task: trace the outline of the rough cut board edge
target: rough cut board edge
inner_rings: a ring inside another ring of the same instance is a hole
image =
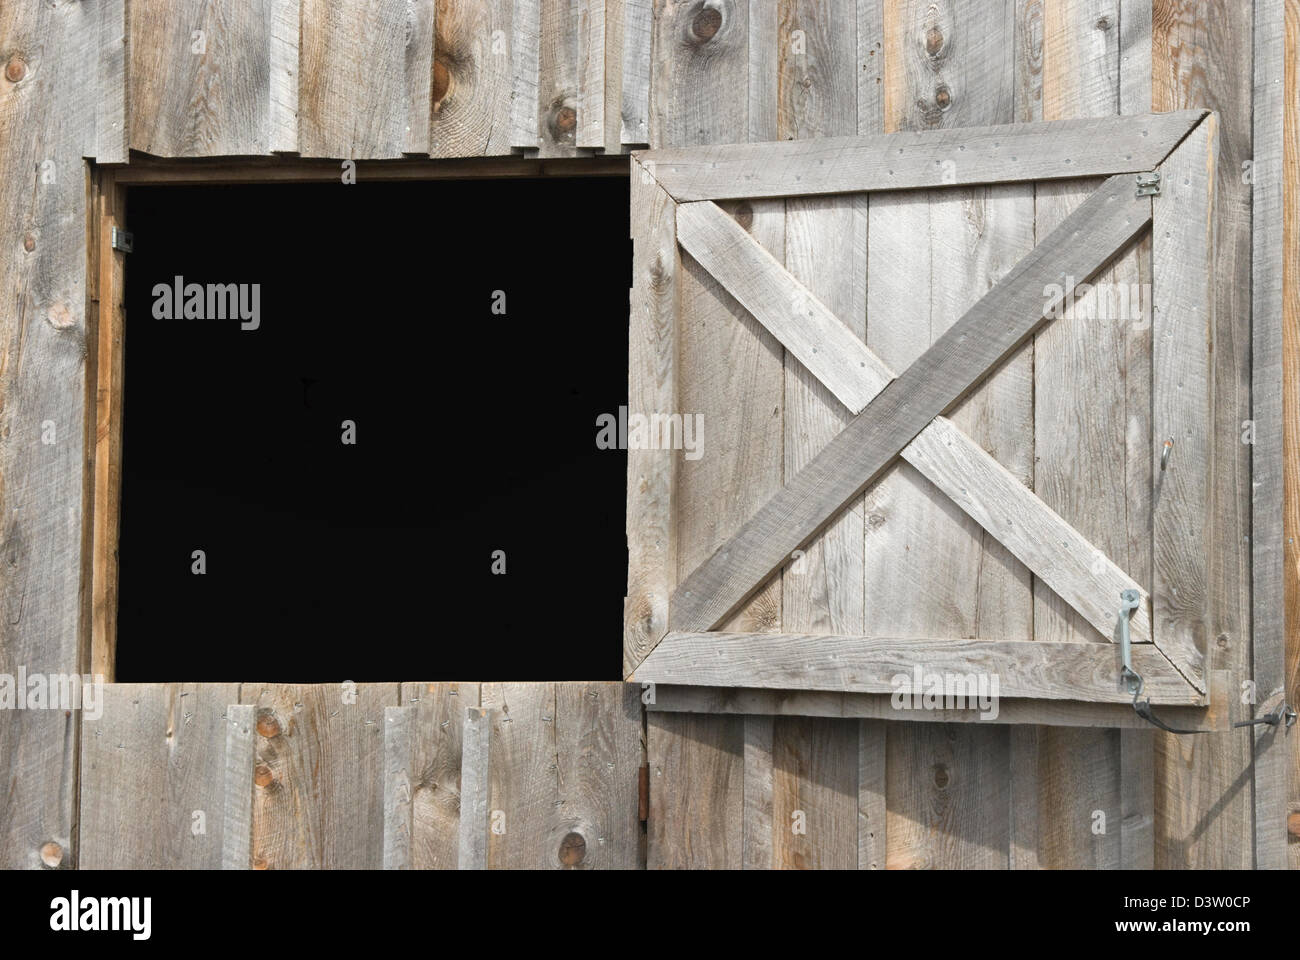
[[[894,133],[864,137],[830,137],[769,143],[753,143],[637,151],[633,153],[677,202],[807,195],[1081,178],[1152,169],[1164,160],[1209,111],[1187,110],[1168,113]]]
[[[834,717],[850,719],[921,722],[1034,725],[1150,730],[1155,729],[1126,704],[1105,704],[1063,700],[1046,701],[1009,698],[1000,700],[998,716],[983,720],[977,710],[906,710],[894,708],[891,694],[732,688],[711,686],[688,686],[647,683],[648,712]],[[1221,731],[1230,730],[1230,705],[1228,701],[1233,684],[1230,671],[1211,671],[1211,703],[1208,707],[1168,706],[1159,711],[1160,718],[1171,725],[1190,730]]]
[[[667,634],[635,672],[635,681],[690,686],[718,686],[891,694],[896,690],[892,678],[922,670],[924,675],[997,676],[1000,697],[1116,703],[1131,703],[1131,694],[1120,686],[1121,651],[1115,644],[932,638],[907,638],[705,632]],[[1151,644],[1132,648],[1134,668],[1146,679],[1144,697],[1157,705],[1204,706],[1204,700]]]

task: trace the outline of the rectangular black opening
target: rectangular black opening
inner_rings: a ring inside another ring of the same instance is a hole
[[[127,259],[117,680],[323,681],[618,679],[621,670],[621,599],[626,589],[625,452],[596,448],[597,418],[627,403],[628,185],[625,177],[602,178],[131,188],[127,208],[135,248]],[[257,283],[257,320],[217,316],[232,290],[207,285],[240,284],[250,314]],[[204,316],[197,313],[190,284],[202,285]],[[492,572],[497,551],[504,551],[505,574]],[[355,424],[354,443],[344,443],[345,420]],[[193,572],[201,550],[206,573]]]

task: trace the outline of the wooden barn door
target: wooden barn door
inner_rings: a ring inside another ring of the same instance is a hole
[[[1203,667],[1208,456],[1208,213],[1212,205],[1214,118],[1176,115],[1149,119],[962,131],[940,138],[872,138],[644,153],[633,167],[634,287],[630,413],[700,417],[696,451],[667,451],[671,422],[659,421],[658,447],[629,449],[629,576],[624,662],[630,677],[650,683],[650,864],[660,866],[1004,866],[1033,852],[1015,845],[1044,813],[1037,797],[1015,796],[1014,756],[1056,755],[1082,726],[1099,753],[1080,762],[1128,765],[1092,807],[1112,819],[1109,831],[1083,821],[1069,830],[1100,864],[1120,865],[1126,824],[1133,862],[1150,846],[1149,765],[1125,754],[1121,728],[1141,729],[1119,674],[1118,624],[1123,591],[1139,596],[1127,625],[1144,693],[1182,724],[1214,724]],[[968,716],[899,713],[887,694],[895,676],[911,667],[993,672],[1003,678],[1001,728],[994,732]],[[931,763],[888,762],[923,753]]]

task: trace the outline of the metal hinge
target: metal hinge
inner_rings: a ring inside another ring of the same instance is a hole
[[[133,252],[133,234],[114,226],[111,230],[111,245],[112,249],[127,253]]]
[[[1160,194],[1160,182],[1161,178],[1158,172],[1153,171],[1146,173],[1139,173],[1137,176],[1137,182],[1136,197],[1151,196],[1155,196]]]

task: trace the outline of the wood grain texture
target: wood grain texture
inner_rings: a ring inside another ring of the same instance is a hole
[[[656,0],[653,21],[653,69],[650,76],[649,139],[651,147],[745,142],[749,137],[748,99],[749,65],[749,0]]]
[[[634,160],[630,185],[633,255],[629,334],[629,416],[678,413],[678,361],[677,292],[680,269],[673,201]],[[678,458],[672,450],[640,448],[628,450],[627,508],[628,582],[624,605],[623,676],[630,674],[667,629],[668,603],[677,578],[677,490]]]
[[[256,711],[251,705],[232,703],[225,708],[226,737],[224,763],[221,851],[221,867],[226,870],[248,870],[251,866],[252,811],[255,777],[255,733]]]
[[[118,581],[119,516],[121,496],[122,417],[124,377],[125,291],[125,254],[112,249],[112,230],[126,227],[125,190],[116,187],[112,173],[106,170],[98,179],[97,207],[92,236],[96,288],[91,315],[95,348],[87,366],[95,381],[93,412],[95,430],[91,447],[93,464],[90,566],[90,674],[112,682],[115,671]]]
[[[894,692],[898,677],[912,678],[914,669],[940,675],[996,677],[1000,696],[1130,703],[1132,694],[1118,684],[1121,651],[1115,644],[904,636],[846,636],[776,633],[669,633],[636,671],[634,678],[644,683],[855,692]],[[1145,694],[1155,703],[1196,705],[1203,699],[1151,644],[1133,647],[1133,664],[1146,681]]]
[[[479,683],[445,682],[441,683],[403,683],[401,694],[403,709],[412,709],[411,726],[411,865],[411,869],[456,869],[458,865],[460,816],[462,731],[467,708],[480,706]]]
[[[18,672],[73,675],[85,670],[81,594],[87,386],[87,190],[83,157],[94,153],[96,136],[95,76],[99,47],[99,9],[87,4],[5,4],[0,10],[5,70],[0,72],[0,166],[11,173],[0,186],[0,221],[6,229],[6,254],[0,257],[0,445],[0,505],[3,509],[3,574],[0,578],[0,672],[16,677]],[[43,844],[58,843],[65,867],[77,864],[74,838],[79,720],[61,710],[7,711],[0,726],[0,763],[9,783],[0,810],[0,866],[38,869]]]
[[[772,690],[657,684],[655,703],[646,707],[649,713],[702,713],[728,715],[826,716],[868,720],[899,719],[899,712],[891,694],[841,693],[822,691]],[[1002,698],[997,717],[985,717],[981,713],[919,710],[906,713],[908,723],[972,723],[993,726],[1040,724],[1067,727],[1103,727],[1134,731],[1151,731],[1150,725],[1133,711],[1131,705]],[[1183,728],[1207,731],[1227,731],[1231,680],[1227,671],[1215,671],[1211,676],[1211,703],[1208,707],[1168,706],[1160,711],[1162,719]]]
[[[462,742],[458,870],[487,870],[488,860],[489,814],[492,801],[491,772],[491,739],[493,718],[489,710],[483,707],[467,707],[465,711],[462,733]]]
[[[288,98],[296,89],[299,41],[298,3],[245,0],[210,5],[201,0],[134,0],[126,5],[129,19],[127,87],[131,148],[162,157],[253,155],[296,148],[294,129],[299,101]],[[302,21],[314,43],[325,18],[324,5],[305,0]],[[316,117],[317,97],[326,92],[315,83],[320,79],[314,71],[304,91],[308,117]],[[313,45],[304,68],[327,70],[314,55],[323,52]],[[336,90],[335,102],[320,106],[334,114],[341,110],[346,95]],[[391,103],[401,105],[397,91],[378,86],[371,93],[391,95]],[[356,20],[335,29],[360,31]],[[355,3],[346,16],[356,16]]]
[[[623,145],[648,144],[651,61],[653,29],[653,0],[623,0],[623,17],[621,119],[620,140]]]
[[[503,828],[488,832],[487,864],[488,868],[566,869],[633,869],[639,866],[638,778],[641,761],[639,687],[629,683],[484,683],[481,698],[492,724],[492,755],[489,818]]]
[[[859,835],[858,812],[858,721],[825,718],[779,717],[773,720],[773,795],[772,812],[774,867],[778,869],[857,869]]]
[[[919,724],[888,723],[888,756],[901,760],[887,765],[888,812],[886,845],[888,869],[1005,869],[1008,863],[1009,751],[1006,731],[991,731],[957,723]]]
[[[1250,255],[1250,186],[1243,181],[1243,165],[1251,156],[1251,68],[1254,28],[1251,4],[1225,4],[1210,12],[1206,5],[1182,0],[1154,0],[1152,6],[1153,108],[1163,110],[1209,107],[1216,111],[1220,125],[1215,206],[1213,295],[1215,324],[1213,358],[1215,415],[1208,448],[1214,464],[1213,516],[1210,537],[1215,546],[1209,568],[1210,629],[1207,633],[1209,669],[1234,672],[1236,694],[1228,698],[1234,720],[1242,718],[1239,683],[1250,676],[1250,599],[1249,588],[1250,448],[1241,442],[1242,422],[1250,417],[1250,286],[1246,268]],[[1250,738],[1228,733],[1189,738],[1156,733],[1156,868],[1243,868],[1251,866],[1252,806],[1249,787],[1252,756]]]
[[[379,869],[383,866],[384,821],[384,708],[400,704],[397,684],[356,684],[354,690],[343,684],[287,685],[246,683],[241,686],[239,702],[256,706],[258,783],[253,802],[252,858],[255,869]]]
[[[678,403],[684,416],[704,418],[703,445],[693,460],[681,455],[676,505],[678,581],[714,553],[782,487],[783,468],[784,352],[777,340],[697,262],[684,253],[678,288],[679,357]],[[782,592],[779,576],[759,585],[753,597],[724,611],[730,629],[746,632],[780,629]],[[732,205],[728,211],[770,253],[783,254],[785,217],[783,201],[761,201]],[[670,601],[669,619],[671,625],[676,599]],[[737,404],[735,397],[746,397],[745,404]]]
[[[80,813],[80,866],[87,869],[196,869],[247,868],[246,837],[225,834],[226,828],[247,830],[253,776],[252,733],[246,717],[228,715],[227,706],[238,701],[238,684],[110,684],[103,687],[102,711],[97,718],[91,710],[83,712]],[[241,847],[246,850],[242,865],[237,860]],[[228,756],[228,747],[240,752]]]
[[[554,0],[540,4],[538,62],[539,67],[538,100],[539,156],[557,156],[573,151],[581,122],[579,111],[579,88],[581,77],[581,59],[586,44],[587,0]]]
[[[857,113],[857,133],[861,136],[883,133],[885,129],[884,106],[884,0],[857,0],[857,50],[856,79],[858,104]]]
[[[577,56],[577,77],[575,97],[577,114],[575,143],[578,147],[604,149],[606,145],[605,130],[606,68],[606,49],[605,40],[607,7],[614,5],[605,0],[584,0],[578,10],[577,25],[578,51]]]
[[[420,104],[407,105],[406,91],[420,87],[420,77],[408,75],[407,6],[363,0],[301,0],[301,34],[299,92],[299,149],[303,156],[345,158],[393,158],[401,156],[407,144],[406,130],[410,116],[420,108]],[[416,56],[408,60],[413,70],[431,69],[429,58]]]
[[[539,62],[541,19],[541,8],[539,0],[516,0],[512,14],[512,52],[513,68],[511,102],[511,127],[510,142],[512,147],[535,151],[540,143],[539,89],[540,69]]]
[[[1203,116],[1205,111],[1184,111],[1165,114],[1062,120],[1047,124],[1022,124],[890,133],[869,138],[831,137],[771,144],[739,143],[693,149],[653,149],[635,154],[677,201],[788,196],[1052,180],[1153,169]]]
[[[384,749],[383,870],[410,870],[411,862],[413,825],[412,810],[412,767],[413,751],[411,737],[413,706],[386,706],[384,713]]]
[[[510,154],[514,130],[511,99],[515,84],[513,40],[523,41],[528,34],[514,35],[512,0],[481,0],[472,4],[451,0],[438,0],[435,21],[432,139],[428,153],[434,157],[498,156]],[[520,64],[528,63],[533,51],[527,47]]]
[[[1300,297],[1296,287],[1300,274],[1284,251],[1295,250],[1300,236],[1297,198],[1300,187],[1300,109],[1283,91],[1295,88],[1295,56],[1300,44],[1300,5],[1269,0],[1255,4],[1252,201],[1252,417],[1256,434],[1251,452],[1252,498],[1252,581],[1253,673],[1260,705],[1282,695],[1297,702],[1298,654],[1287,657],[1288,624],[1295,621],[1297,584],[1294,541],[1300,497],[1295,464],[1296,391]],[[1300,844],[1288,840],[1285,825],[1288,812],[1288,767],[1300,773],[1300,751],[1274,728],[1256,727],[1254,757],[1255,866],[1263,869],[1300,868]],[[1300,779],[1297,775],[1290,799],[1300,808]]]
[[[1209,116],[1161,166],[1162,192],[1153,199],[1152,433],[1154,441],[1149,453],[1157,483],[1152,510],[1153,570],[1153,632],[1155,643],[1194,684],[1204,689],[1204,672],[1209,630],[1208,591],[1213,472],[1211,449],[1214,395],[1211,372],[1214,319],[1213,235],[1217,120]],[[1173,443],[1166,468],[1160,469],[1162,443]]]
[[[977,126],[991,117],[1013,116],[1014,76],[1007,54],[1013,47],[1015,27],[1015,2],[1002,0],[977,5],[947,0],[899,0],[884,6],[884,108],[887,129],[924,129]]]
[[[677,586],[668,619],[672,629],[710,630],[740,606],[769,575],[789,560],[792,551],[809,541],[834,514],[872,482],[929,421],[959,401],[1039,326],[1052,303],[1044,304],[1043,293],[1049,283],[1060,285],[1062,298],[1147,225],[1150,208],[1133,197],[1131,183],[1113,178],[1049,238],[1024,258],[914,364],[887,388],[816,457],[707,561]]]
[[[775,51],[778,73],[775,136],[766,139],[797,140],[818,137],[854,135],[858,132],[857,43],[857,0],[782,0],[777,6],[777,47]]]
[[[95,139],[92,154],[99,163],[127,163],[129,154],[129,132],[127,110],[127,41],[128,29],[126,0],[101,0],[98,4],[99,27],[98,64],[96,78]]]
[[[742,869],[744,862],[745,725],[742,716],[653,713],[647,715],[647,743],[650,781],[650,818],[648,822],[648,868],[653,869]]]
[[[774,824],[773,811],[775,770],[773,753],[774,725],[772,716],[744,716],[743,805],[743,868],[747,870],[767,870],[775,868],[774,831],[780,825]]]

